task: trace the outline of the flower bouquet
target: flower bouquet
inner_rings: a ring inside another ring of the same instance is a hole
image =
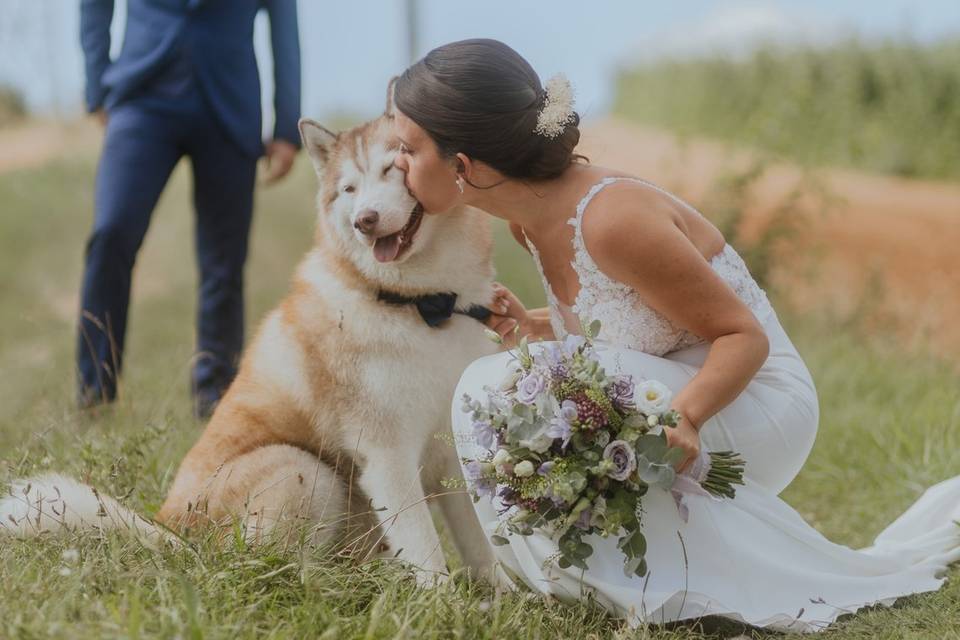
[[[512,534],[529,535],[539,529],[558,541],[560,567],[587,568],[586,559],[594,552],[584,535],[619,536],[618,546],[625,556],[625,574],[646,575],[646,541],[640,529],[643,497],[651,486],[671,491],[684,521],[688,516],[683,494],[697,494],[718,498],[735,496],[734,485],[742,484],[743,462],[733,451],[703,453],[688,472],[677,474],[674,466],[683,456],[681,449],[668,447],[662,426],[676,426],[680,415],[670,409],[671,392],[658,380],[635,381],[629,374],[608,375],[600,365],[593,340],[600,328],[597,321],[584,328],[584,336],[569,335],[564,342],[543,342],[533,353],[525,338],[519,341],[508,374],[498,388],[485,387],[486,404],[464,395],[464,411],[471,414],[473,434],[484,453],[476,459],[463,459],[468,486],[476,501],[485,496],[500,508],[502,525]],[[509,542],[503,535],[491,536],[495,545]]]

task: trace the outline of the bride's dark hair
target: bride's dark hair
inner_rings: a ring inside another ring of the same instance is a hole
[[[394,105],[430,135],[445,158],[459,153],[488,164],[506,176],[522,179],[546,179],[558,176],[576,159],[584,158],[572,152],[579,141],[579,117],[576,113],[558,136],[552,139],[535,132],[539,113],[544,104],[546,93],[537,74],[523,57],[504,43],[490,39],[469,39],[442,45],[411,66],[397,79],[394,89]]]

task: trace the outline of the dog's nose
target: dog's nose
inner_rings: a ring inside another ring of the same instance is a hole
[[[369,234],[373,232],[379,220],[379,213],[376,211],[371,209],[367,209],[360,212],[354,224],[355,228],[364,234]]]

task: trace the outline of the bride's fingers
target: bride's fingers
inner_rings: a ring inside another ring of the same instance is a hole
[[[517,321],[512,318],[504,318],[494,326],[494,330],[502,337],[506,337],[517,325]]]

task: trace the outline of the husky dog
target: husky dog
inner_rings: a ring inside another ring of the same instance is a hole
[[[248,537],[256,538],[296,522],[310,523],[314,542],[325,543],[344,528],[339,523],[365,510],[375,514],[376,549],[414,564],[421,582],[443,574],[445,563],[426,499],[434,494],[465,563],[483,575],[493,567],[492,553],[465,492],[441,488],[441,479],[461,476],[454,447],[438,434],[449,434],[452,393],[462,372],[472,360],[496,351],[480,321],[493,297],[492,240],[484,213],[466,206],[427,216],[405,186],[403,173],[392,164],[396,150],[389,110],[382,117],[337,135],[308,119],[300,120],[301,136],[319,179],[316,243],[298,266],[288,296],[265,318],[243,357],[238,374],[199,439],[183,461],[155,521],[175,530],[241,518]],[[163,536],[166,532],[90,488],[58,475],[19,482],[0,506],[1,527],[22,535],[69,526],[128,527]]]

